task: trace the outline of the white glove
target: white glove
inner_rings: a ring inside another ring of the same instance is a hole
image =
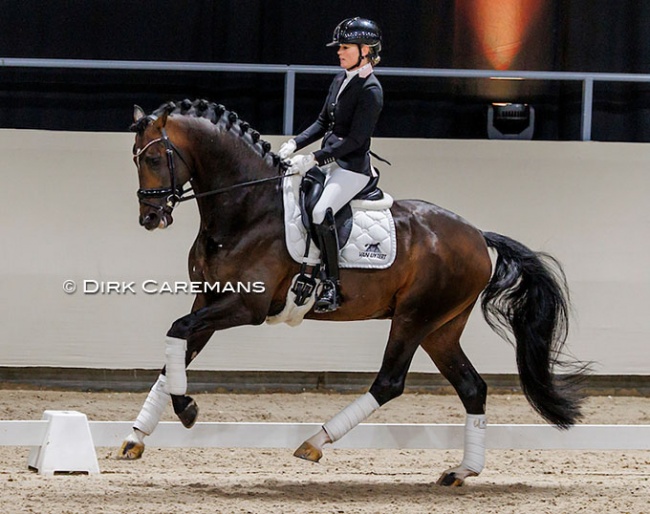
[[[296,143],[294,139],[290,139],[281,145],[279,150],[278,155],[281,159],[286,159],[290,155],[295,152],[297,147]]]
[[[290,159],[291,166],[290,171],[292,172],[296,172],[303,176],[313,167],[317,165],[315,158],[313,153],[305,155],[297,155]]]

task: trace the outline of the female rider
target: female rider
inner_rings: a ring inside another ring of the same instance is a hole
[[[279,156],[283,159],[323,137],[321,149],[305,155],[296,155],[291,159],[292,171],[303,175],[314,166],[319,166],[327,175],[324,191],[313,209],[313,222],[318,235],[321,259],[325,266],[321,290],[314,307],[315,312],[330,312],[336,310],[341,302],[338,263],[339,252],[334,215],[360,192],[374,176],[370,158],[370,143],[383,103],[383,90],[373,73],[373,67],[380,62],[381,33],[377,24],[370,20],[357,17],[344,20],[335,28],[332,41],[326,46],[338,46],[339,65],[345,70],[335,77],[331,85],[324,105],[316,121],[304,131],[281,146]]]

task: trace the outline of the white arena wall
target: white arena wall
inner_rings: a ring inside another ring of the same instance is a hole
[[[172,321],[190,310],[191,295],[146,294],[139,289],[145,280],[186,281],[186,255],[199,226],[195,205],[184,203],[175,210],[175,222],[169,229],[150,233],[138,226],[137,177],[131,158],[133,134],[83,133],[0,129],[0,168],[3,197],[0,203],[0,292],[0,366],[20,367],[29,366],[123,369],[159,369],[164,359],[164,336]],[[537,250],[549,251],[563,263],[571,288],[574,311],[569,347],[578,358],[596,361],[595,372],[602,375],[650,375],[650,276],[648,255],[650,248],[650,145],[588,142],[374,139],[373,150],[393,163],[392,167],[381,164],[381,187],[397,199],[418,198],[431,201],[457,212],[482,229],[501,232]],[[191,367],[199,370],[376,371],[380,364],[390,322],[321,323],[306,321],[300,327],[277,326],[245,327],[218,333]],[[463,338],[465,350],[481,373],[515,373],[514,350],[491,332],[477,310]],[[62,287],[64,280],[135,282],[137,294],[65,294]],[[417,354],[412,371],[437,372],[422,351]],[[268,137],[276,150],[284,138]]]

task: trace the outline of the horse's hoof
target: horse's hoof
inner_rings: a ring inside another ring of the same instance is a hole
[[[120,460],[136,460],[141,458],[145,447],[144,443],[137,442],[133,441],[125,440],[122,445],[120,449],[116,458]]]
[[[177,415],[179,419],[185,428],[192,428],[196,422],[198,418],[199,410],[198,404],[192,399],[182,412]]]
[[[293,455],[298,458],[313,462],[317,462],[321,459],[323,455],[322,451],[314,446],[308,442],[304,442],[294,453]]]
[[[468,470],[459,467],[445,471],[441,476],[436,483],[437,485],[449,487],[459,487],[463,486],[467,477],[471,477],[478,476],[478,473]]]
[[[461,487],[464,483],[464,479],[458,476],[454,472],[450,473],[445,472],[441,476],[436,483],[437,485],[449,487]]]

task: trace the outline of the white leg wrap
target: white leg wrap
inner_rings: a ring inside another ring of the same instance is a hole
[[[170,400],[170,395],[165,391],[166,377],[161,374],[151,389],[139,414],[138,415],[134,424],[134,428],[142,432],[147,435],[153,433],[162,416],[164,411]]]
[[[487,424],[485,415],[477,415],[467,414],[465,427],[464,450],[464,456],[460,466],[462,468],[467,469],[476,473],[480,473],[484,467],[485,461],[485,437]]]
[[[324,424],[323,428],[329,436],[332,442],[337,441],[351,430],[370,416],[373,412],[379,408],[379,405],[375,398],[369,392],[362,396],[346,407],[329,421]]]
[[[170,337],[166,337],[166,348],[165,352],[166,356],[166,392],[175,395],[185,395],[187,388],[187,382],[185,360],[187,344],[186,340]]]

